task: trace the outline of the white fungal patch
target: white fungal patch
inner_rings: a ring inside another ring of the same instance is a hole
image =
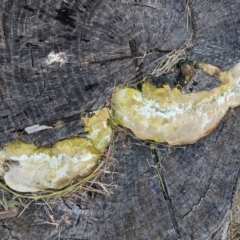
[[[60,67],[65,63],[69,60],[68,59],[67,56],[65,52],[62,52],[56,53],[52,51],[52,52],[49,53],[46,60],[46,64],[49,65],[54,65]]]
[[[223,93],[223,95],[219,96],[217,99],[218,106],[220,107],[225,104],[226,101],[228,97],[227,93]]]

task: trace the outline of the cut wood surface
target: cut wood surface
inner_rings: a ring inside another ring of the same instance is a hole
[[[206,62],[217,66],[222,70],[230,67],[240,60],[239,14],[240,2],[236,0],[196,0],[192,1],[176,0],[128,0],[117,1],[61,0],[0,0],[0,97],[0,146],[17,137],[41,146],[75,135],[83,133],[83,125],[80,119],[85,113],[103,107],[110,95],[114,86],[125,83],[137,83],[143,75],[152,71],[158,63],[157,59],[174,50],[180,49],[183,44],[191,39],[191,46],[186,53],[193,59]],[[0,239],[90,239],[181,239],[214,240],[225,239],[228,225],[228,214],[233,202],[239,177],[240,109],[230,110],[215,131],[195,144],[176,148],[171,148],[158,145],[154,148],[129,136],[124,140],[115,139],[114,159],[118,160],[113,173],[102,176],[101,182],[114,183],[117,187],[110,196],[87,193],[80,197],[56,199],[50,209],[40,201],[32,203],[19,217],[0,219]],[[36,124],[54,127],[31,134],[25,133],[23,129]],[[208,87],[211,87],[211,78],[203,76],[202,81],[209,81]],[[55,220],[54,225],[51,219],[51,214]]]

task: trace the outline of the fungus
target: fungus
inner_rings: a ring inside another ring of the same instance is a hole
[[[68,59],[66,53],[64,52],[55,53],[54,51],[51,51],[48,55],[45,61],[46,64],[48,65],[57,66],[55,67],[60,67],[65,63],[69,60]]]
[[[139,138],[145,140],[152,140],[156,142],[167,143],[170,145],[176,145],[191,144],[210,133],[219,123],[229,108],[237,107],[240,103],[240,63],[229,70],[222,72],[217,68],[211,65],[202,63],[198,66],[210,75],[218,74],[222,85],[209,91],[205,91],[194,93],[183,94],[176,88],[172,90],[166,85],[162,88],[157,88],[147,81],[142,86],[142,92],[130,87],[122,86],[115,88],[113,93],[114,117],[117,124],[129,129]]]
[[[108,124],[109,113],[108,109],[104,108],[95,112],[93,116],[89,118],[85,118],[84,121],[86,124],[87,138],[74,137],[56,142],[52,147],[38,147],[34,144],[29,144],[20,140],[16,140],[8,143],[4,147],[0,152],[0,176],[2,176],[6,184],[12,189],[19,192],[36,192],[48,189],[62,189],[78,178],[84,178],[93,172],[98,165],[98,161],[102,155],[106,146],[108,146],[112,137],[112,131]],[[6,165],[8,169],[4,171],[3,165]]]
[[[221,81],[221,85],[208,91],[184,94],[176,88],[172,90],[167,84],[160,88],[156,86],[150,81],[146,81],[142,86],[142,92],[131,87],[121,86],[115,88],[112,95],[113,111],[113,118],[117,124],[129,129],[140,139],[176,145],[191,144],[210,133],[218,124],[229,109],[240,105],[240,63],[236,64],[232,69],[222,72],[216,67],[208,64],[200,63],[197,66],[210,75],[218,75]],[[80,179],[86,179],[94,172],[105,149],[109,144],[112,138],[112,130],[108,123],[110,116],[109,111],[106,107],[95,112],[92,117],[83,118],[85,126],[86,138],[74,137],[56,142],[53,146],[38,147],[34,144],[29,144],[19,140],[12,141],[5,145],[0,152],[0,175],[8,186],[18,192],[37,192],[52,189],[61,189],[69,185],[74,181]]]

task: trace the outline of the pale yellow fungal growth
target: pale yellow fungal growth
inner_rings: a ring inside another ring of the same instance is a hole
[[[240,64],[238,64],[231,70],[219,73],[217,68],[208,64],[201,64],[201,68],[210,74],[218,73],[222,82],[221,86],[208,91],[199,92],[195,93],[183,94],[177,89],[171,90],[168,85],[163,88],[157,88],[149,83],[143,83],[142,92],[130,87],[118,87],[114,90],[113,94],[114,116],[117,124],[130,129],[138,138],[146,140],[152,140],[158,142],[167,143],[170,145],[179,145],[195,143],[199,139],[210,133],[218,124],[226,113],[229,108],[240,105]]]
[[[198,63],[198,67],[207,73],[212,76],[213,75],[215,75],[213,74],[219,75],[221,71],[220,70],[218,67],[208,64],[204,63],[199,62],[201,63]]]
[[[92,141],[94,146],[101,151],[105,151],[103,150],[108,146],[111,139],[112,134],[112,130],[107,121],[109,119],[110,115],[109,116],[109,111],[107,108],[103,108],[103,109],[96,111],[94,116],[90,118],[85,118],[83,119],[85,126],[85,131],[89,133],[88,136]]]
[[[240,105],[240,63],[234,66],[232,69],[222,72],[216,67],[208,64],[199,63],[199,67],[210,75],[218,74],[222,85],[209,91],[204,91],[195,93],[183,94],[177,89],[172,90],[167,85],[162,88],[157,88],[148,82],[144,83],[142,87],[142,92],[130,87],[118,87],[114,89],[112,97],[113,107],[113,117],[117,124],[130,129],[138,138],[145,140],[152,140],[158,142],[167,143],[170,145],[178,145],[195,143],[199,139],[210,133],[218,124],[229,109]],[[111,140],[112,136],[112,130],[108,123],[110,116],[109,111],[106,107],[95,112],[93,116],[88,118],[83,119],[87,136],[83,138],[76,137],[59,141],[50,147],[38,147],[33,144],[28,144],[21,141],[13,141],[5,145],[0,152],[0,175],[8,186],[13,189],[20,192],[36,192],[48,189],[60,189],[66,187],[73,181],[79,178],[83,178],[91,174],[98,165],[98,161]],[[195,73],[190,69],[193,74]]]
[[[5,145],[2,151],[0,151],[0,173],[3,177],[6,184],[13,189],[20,192],[36,192],[48,189],[60,189],[70,184],[74,179],[86,177],[88,175],[97,167],[98,162],[105,148],[109,144],[112,137],[112,131],[108,124],[109,113],[107,109],[104,108],[99,110],[90,118],[85,118],[86,128],[89,131],[88,138],[80,138],[76,137],[59,141],[55,143],[52,147],[42,147],[38,148],[36,145],[24,143],[23,141],[13,141]],[[8,168],[5,173],[3,167],[4,163]]]

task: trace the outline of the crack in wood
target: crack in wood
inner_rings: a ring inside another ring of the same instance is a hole
[[[132,54],[132,57],[138,57],[140,55],[137,49],[136,42],[136,40],[135,39],[131,39],[129,42],[129,46]]]
[[[183,219],[187,217],[192,211],[193,213],[193,209],[200,204],[202,200],[206,197],[206,195],[210,188],[211,182],[212,184],[212,179],[215,171],[217,167],[217,163],[219,162],[220,157],[218,157],[211,173],[210,176],[207,187],[206,188],[204,192],[200,197],[196,203],[192,205],[191,209],[189,210],[191,211],[189,211],[180,218]]]
[[[128,5],[137,6],[150,8],[155,10],[156,9],[158,8],[148,5],[144,4],[132,3],[123,3],[123,5]]]
[[[154,162],[156,167],[155,168],[157,172],[158,179],[163,192],[164,198],[165,200],[169,200],[169,197],[166,185],[164,179],[164,177],[162,173],[160,165],[160,161],[158,157],[157,152],[154,146],[152,149],[151,149]]]
[[[66,100],[70,106],[70,102],[69,99],[65,96],[67,95],[63,95]]]
[[[89,64],[100,64],[104,65],[104,64],[116,61],[130,59],[133,57],[131,56],[122,56],[120,57],[112,58],[104,60],[97,60],[90,62],[87,63]]]
[[[3,9],[3,18],[1,19],[3,34],[4,39],[5,39],[7,35],[6,32],[7,32],[6,28],[7,28],[5,24],[4,23],[5,21],[3,20],[7,17],[4,15],[7,15],[6,6],[6,4],[4,4]]]
[[[31,61],[31,66],[34,67],[34,62],[33,58],[32,49],[30,49],[30,53],[31,57],[30,55]]]
[[[223,121],[221,128],[218,135],[217,136],[214,143],[216,143],[221,135],[222,132],[225,126],[225,122]]]
[[[27,119],[29,119],[29,117],[26,111],[24,110],[23,112]]]
[[[231,200],[231,208],[234,202],[235,198],[235,197],[237,193],[239,186],[240,172],[240,166],[238,169],[238,173],[236,174],[235,183],[233,187],[232,193],[231,197],[232,195]]]
[[[131,56],[129,55],[113,58],[102,60],[98,60],[87,62],[87,64],[92,64],[90,65],[96,64],[107,65],[105,64],[113,62],[118,61],[130,59],[133,59],[133,61],[136,67],[137,69],[138,67],[141,72],[142,60],[139,64],[138,59],[144,59],[146,55],[152,54],[156,52],[167,54],[173,51],[174,50],[162,50],[158,48],[152,49],[151,49],[144,54],[143,55],[139,53],[136,45],[136,41],[133,39],[129,41],[129,47],[131,52]]]
[[[186,10],[188,9],[189,11],[188,16],[191,24],[192,32],[193,32],[192,39],[193,45],[195,45],[196,35],[196,22],[194,10],[192,1],[190,0],[186,1],[188,0],[184,0],[185,6],[186,6]]]
[[[220,223],[214,232],[213,230],[213,232],[209,239],[216,239],[218,238],[214,238],[218,233],[218,231],[222,228],[225,223],[226,225],[226,221],[227,221],[227,225],[228,225],[230,220],[226,220],[227,217],[228,219],[230,209],[231,209],[234,202],[234,200],[237,194],[239,180],[240,174],[240,169],[239,167],[238,173],[236,175],[235,182],[234,180],[234,185],[232,190],[231,199],[231,204],[229,208],[226,212],[225,217],[223,217],[223,219],[221,223],[221,225]]]
[[[64,198],[62,198],[64,204],[68,209],[72,210],[72,207],[69,206],[66,201],[68,201]]]
[[[173,226],[178,236],[178,238],[182,239],[180,230],[178,226],[178,224],[174,211],[171,199],[169,195],[167,186],[166,184],[164,175],[161,169],[161,162],[158,156],[156,148],[153,146],[151,149],[153,159],[156,167],[155,168],[155,169],[157,173],[158,179],[163,192],[164,198],[167,202],[167,204],[169,212]]]

